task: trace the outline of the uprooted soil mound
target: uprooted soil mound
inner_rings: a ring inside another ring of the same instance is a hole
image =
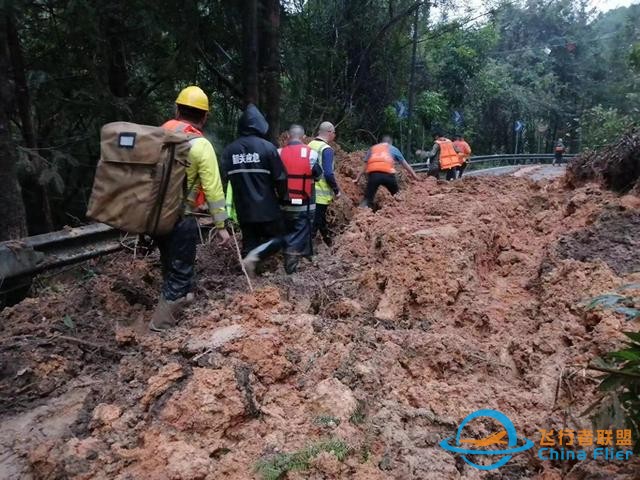
[[[636,252],[640,251],[640,214],[636,211],[622,210],[616,209],[604,211],[596,223],[584,229],[567,236],[558,243],[558,253],[564,258],[571,258],[582,261],[603,260],[616,274],[621,275],[640,271],[640,256]]]
[[[0,477],[99,479],[354,479],[358,480],[493,479],[636,479],[639,461],[624,463],[542,461],[532,451],[514,456],[505,468],[490,473],[475,470],[437,445],[452,434],[463,417],[480,408],[499,409],[512,419],[519,434],[538,442],[540,429],[591,429],[589,418],[579,415],[595,400],[597,380],[585,367],[592,359],[618,345],[631,324],[613,312],[583,311],[583,300],[639,280],[639,275],[594,252],[567,259],[568,242],[608,241],[608,229],[640,214],[637,197],[622,199],[593,185],[566,192],[558,182],[537,184],[522,178],[477,177],[449,183],[431,179],[407,185],[396,198],[382,196],[378,212],[352,206],[351,220],[331,250],[323,250],[314,263],[304,262],[299,273],[289,278],[279,269],[255,281],[256,291],[251,294],[235,263],[233,250],[202,246],[199,251],[199,289],[196,303],[188,308],[178,329],[163,335],[134,336],[126,326],[133,316],[150,317],[144,297],[125,292],[157,292],[159,274],[153,258],[130,265],[122,257],[105,264],[85,288],[74,282],[61,282],[56,289],[3,312],[1,348],[12,345],[14,335],[28,335],[19,351],[4,350],[3,366],[20,360],[30,346],[39,356],[3,378],[3,389],[23,388],[30,382],[14,380],[21,369],[47,368],[51,378],[60,378],[57,389],[21,399],[20,404],[5,404],[0,445]],[[44,341],[71,310],[77,331],[66,333],[102,346],[82,345],[80,353],[61,351],[59,340]],[[638,263],[640,251],[630,249],[624,253]],[[56,358],[64,358],[68,365],[62,369]],[[136,272],[121,279],[122,271]]]
[[[594,151],[589,151],[570,161],[568,165],[566,178],[569,186],[578,186],[590,181],[596,181],[600,183],[606,188],[622,193],[632,191],[640,195],[640,128],[635,128],[625,134],[618,142]]]

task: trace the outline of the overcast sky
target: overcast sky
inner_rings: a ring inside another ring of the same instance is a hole
[[[591,4],[599,10],[603,12],[612,9],[624,6],[628,6],[634,4],[640,4],[640,0],[591,0]],[[480,0],[466,0],[460,8],[461,11],[477,13],[483,11],[483,8],[487,10],[486,1]],[[439,19],[436,7],[434,18]]]
[[[599,9],[603,11],[623,6],[628,6],[634,4],[640,3],[640,0],[592,0],[592,4]]]

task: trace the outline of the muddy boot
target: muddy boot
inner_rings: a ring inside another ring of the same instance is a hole
[[[286,273],[288,274],[292,274],[296,272],[299,260],[299,256],[293,255],[286,255],[285,253],[284,258],[284,268]]]
[[[247,274],[251,278],[256,278],[256,266],[260,259],[258,255],[255,251],[250,251],[247,255],[242,261],[243,267]]]
[[[193,301],[194,296],[191,292],[184,297],[171,301],[165,299],[163,295],[160,296],[160,299],[149,324],[149,330],[156,332],[162,332],[176,326],[178,322],[178,316],[182,309]]]

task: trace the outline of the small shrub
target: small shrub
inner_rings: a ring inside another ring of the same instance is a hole
[[[258,461],[255,467],[255,471],[261,476],[263,480],[280,480],[287,472],[294,471],[304,471],[309,469],[311,460],[322,452],[327,452],[334,455],[340,461],[344,461],[349,453],[349,447],[345,442],[339,439],[332,439],[313,444],[303,449],[293,453],[283,453],[267,457]]]

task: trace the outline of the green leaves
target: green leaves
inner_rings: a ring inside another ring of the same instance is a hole
[[[65,327],[74,332],[76,331],[76,325],[72,318],[67,314],[65,314],[63,318],[63,323]]]
[[[640,73],[640,43],[636,43],[631,47],[631,51],[629,55],[629,63],[632,68],[638,73]]]
[[[586,304],[585,309],[587,310],[591,310],[599,306],[609,308],[613,306],[622,300],[626,298],[620,295],[614,294],[603,294],[605,295],[600,295],[593,298]]]
[[[593,310],[597,308],[609,309],[617,313],[623,314],[629,321],[640,318],[640,304],[640,297],[618,294],[620,293],[607,293],[592,298],[583,302],[583,307],[587,310]],[[623,292],[638,289],[640,285],[636,284],[628,284],[617,289],[618,292]]]
[[[593,414],[594,419],[605,424],[618,423],[619,417],[631,429],[636,440],[635,452],[640,452],[640,332],[623,332],[627,339],[622,349],[610,352],[603,357],[594,359],[589,368],[604,373],[600,379],[599,390],[605,394],[583,414]],[[636,307],[640,302],[640,284],[626,284],[619,288],[615,292],[603,294],[583,302],[584,310],[592,310],[598,308],[608,309],[625,316],[627,320],[633,320],[640,317],[640,309]]]
[[[334,439],[316,443],[294,453],[282,453],[261,459],[257,463],[254,470],[261,476],[263,480],[280,480],[288,471],[302,471],[310,469],[310,461],[322,452],[327,452],[333,455],[340,461],[344,461],[350,452],[348,445],[343,441],[339,439]]]
[[[584,148],[596,148],[612,142],[618,138],[621,132],[625,131],[634,121],[631,117],[622,113],[617,108],[606,108],[601,105],[596,105],[590,109],[586,110],[581,118],[581,129]]]

